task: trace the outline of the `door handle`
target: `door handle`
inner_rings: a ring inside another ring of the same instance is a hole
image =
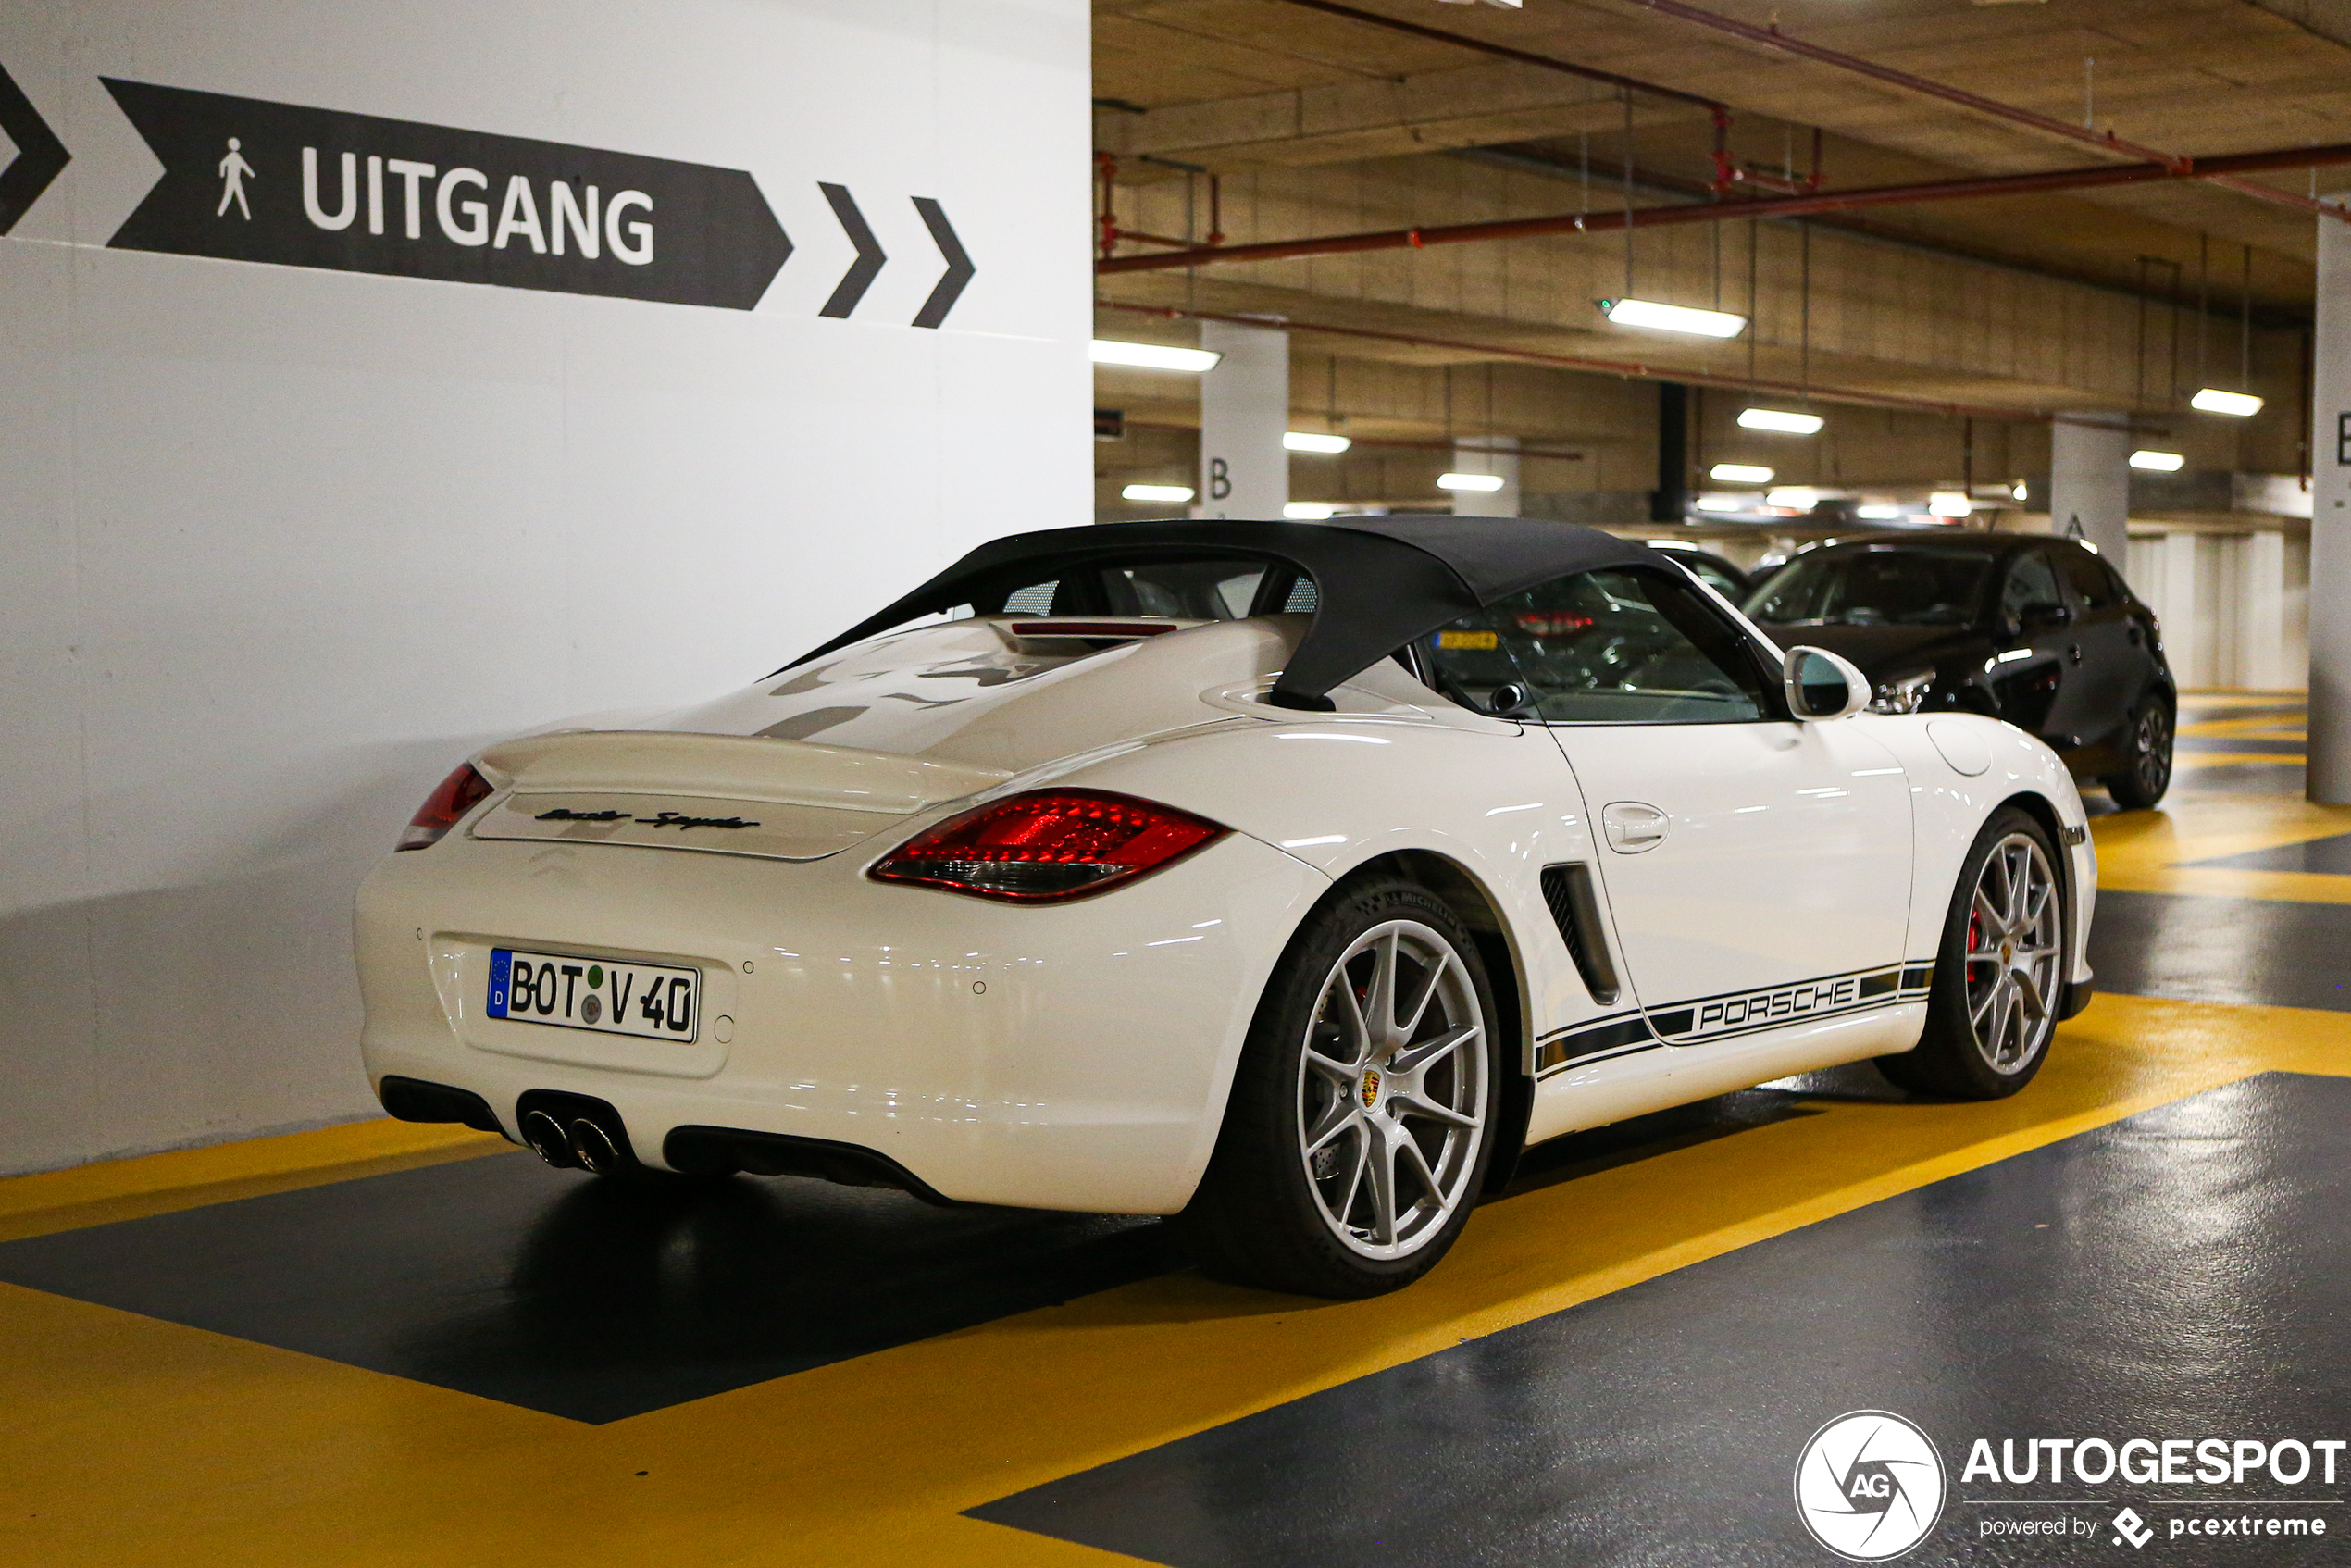
[[[1627,854],[1646,852],[1664,840],[1670,828],[1670,817],[1659,808],[1638,802],[1618,802],[1606,805],[1601,815],[1607,839],[1611,850]]]

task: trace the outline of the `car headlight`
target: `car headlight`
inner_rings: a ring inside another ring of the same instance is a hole
[[[1920,709],[1935,679],[1934,672],[1930,671],[1908,678],[1878,684],[1868,710],[1872,713],[1899,715],[1915,713]]]

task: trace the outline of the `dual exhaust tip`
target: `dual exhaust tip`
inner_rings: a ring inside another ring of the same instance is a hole
[[[596,1175],[613,1175],[632,1167],[635,1163],[624,1144],[596,1118],[587,1114],[565,1115],[545,1108],[533,1108],[521,1115],[519,1128],[526,1142],[547,1164],[559,1169],[582,1169]]]

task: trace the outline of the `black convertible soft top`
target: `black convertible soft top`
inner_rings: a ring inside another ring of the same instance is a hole
[[[790,665],[796,666],[913,620],[966,604],[984,610],[1001,604],[1006,594],[1075,567],[1212,558],[1259,558],[1310,579],[1317,592],[1310,628],[1270,694],[1277,704],[1320,709],[1332,688],[1414,640],[1498,600],[1563,575],[1601,568],[1661,566],[1667,558],[1640,544],[1584,526],[1533,519],[1418,516],[1348,518],[1329,522],[1161,521],[1070,527],[1009,536],[983,544],[913,591]]]

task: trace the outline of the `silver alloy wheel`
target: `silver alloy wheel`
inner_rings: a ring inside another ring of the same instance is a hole
[[[1397,918],[1361,933],[1330,971],[1303,1043],[1297,1082],[1298,1148],[1316,1206],[1334,1235],[1353,1251],[1375,1260],[1406,1257],[1442,1231],[1466,1196],[1482,1145],[1486,1092],[1486,1022],[1475,985],[1454,946],[1436,929],[1416,921]]]
[[[2062,909],[2050,863],[2038,840],[2026,833],[2010,833],[1999,841],[1985,861],[1972,896],[1965,961],[1965,1001],[1976,1049],[1991,1070],[2006,1076],[2021,1071],[2035,1060],[2055,1027],[2061,964]]]

